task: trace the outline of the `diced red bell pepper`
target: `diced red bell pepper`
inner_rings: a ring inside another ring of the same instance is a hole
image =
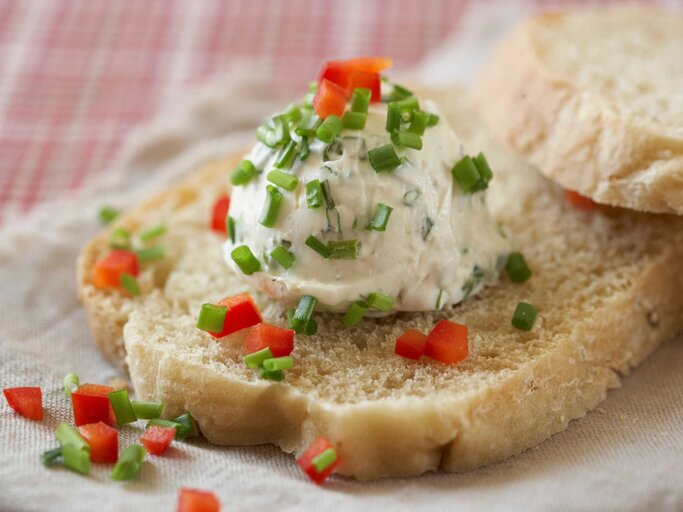
[[[571,190],[565,190],[565,197],[568,202],[574,207],[581,210],[589,211],[595,208],[597,204],[590,198],[582,195],[575,191]]]
[[[79,426],[93,423],[102,422],[108,425],[114,425],[116,421],[115,415],[107,394],[115,390],[112,387],[94,384],[82,384],[71,395],[75,426]]]
[[[160,455],[164,453],[176,435],[176,429],[173,427],[152,426],[146,430],[140,440],[148,453],[155,455]]]
[[[454,364],[466,358],[468,354],[468,330],[467,326],[441,319],[434,327],[427,337],[424,354],[431,358],[447,364]]]
[[[229,210],[230,202],[230,198],[227,194],[218,198],[213,206],[211,224],[211,229],[216,232],[225,235],[227,234],[226,220]]]
[[[262,319],[258,308],[249,293],[244,292],[233,296],[227,297],[218,302],[217,305],[226,307],[227,309],[222,331],[219,333],[208,333],[215,338],[220,338],[254,325],[260,323]]]
[[[245,353],[250,354],[269,347],[274,357],[281,357],[288,356],[293,351],[295,330],[283,328],[264,323],[260,323],[251,327],[246,331],[245,338]]]
[[[346,97],[350,97],[356,87],[365,87],[372,91],[372,102],[380,101],[380,72],[392,66],[392,60],[388,58],[376,57],[363,57],[344,61],[329,61],[323,64],[319,74],[318,81],[328,80],[340,86],[345,92]]]
[[[10,407],[17,413],[29,419],[38,421],[43,419],[44,415],[44,411],[42,403],[42,392],[41,387],[16,387],[3,389],[3,393]]]
[[[345,93],[348,98],[352,96],[354,89],[359,88],[368,88],[371,92],[371,103],[379,102],[381,98],[381,84],[380,75],[377,73],[370,73],[362,71],[357,71],[349,74],[346,87],[345,88]]]
[[[220,508],[220,503],[217,497],[211,492],[185,488],[181,488],[180,491],[178,503],[177,512],[219,512]]]
[[[312,461],[316,457],[331,448],[334,449],[331,443],[324,437],[320,437],[310,445],[302,455],[298,458],[296,462],[309,477],[313,481],[317,484],[322,484],[338,465],[341,461],[337,453],[337,459],[322,471],[318,472]]]
[[[346,105],[346,96],[343,88],[326,79],[319,84],[313,102],[313,107],[320,118],[324,119],[331,115],[336,115],[340,117],[343,115]]]
[[[123,272],[137,277],[139,273],[139,265],[137,256],[134,252],[126,250],[112,250],[108,255],[96,263],[93,270],[93,282],[95,286],[99,288],[120,287],[121,285],[120,277]]]
[[[102,422],[80,425],[78,429],[82,436],[91,447],[90,458],[91,462],[106,463],[112,463],[117,462],[119,450],[118,443],[118,431],[110,426]]]
[[[427,336],[420,332],[414,329],[410,329],[397,339],[395,345],[395,353],[400,356],[403,357],[416,360],[420,358],[424,353]]]

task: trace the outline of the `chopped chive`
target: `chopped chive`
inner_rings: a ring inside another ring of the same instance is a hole
[[[422,111],[415,111],[411,123],[408,129],[408,131],[417,135],[422,136],[424,133],[428,125],[430,114],[426,112]]]
[[[81,450],[90,451],[90,446],[77,430],[77,429],[66,423],[60,423],[56,429],[55,436],[62,447],[69,445],[76,447],[76,449]]]
[[[258,220],[259,223],[266,227],[271,228],[275,225],[280,205],[283,197],[281,192],[274,186],[270,185],[266,186],[267,194],[266,199],[261,214]]]
[[[272,121],[274,126],[275,140],[277,145],[288,143],[291,139],[289,128],[289,123],[287,119],[281,115],[273,117]]]
[[[44,452],[41,456],[41,460],[44,466],[48,466],[56,462],[57,459],[62,456],[62,452],[63,448],[60,446],[58,447]]]
[[[322,190],[320,182],[318,179],[314,179],[306,184],[306,195],[307,207],[312,209],[320,207],[322,203]]]
[[[439,121],[439,116],[435,114],[430,113],[430,115],[428,123],[428,127],[432,127],[437,125]]]
[[[120,281],[121,285],[131,296],[135,297],[140,296],[141,292],[139,284],[136,278],[132,275],[124,272],[120,274]]]
[[[325,244],[313,235],[311,235],[306,239],[305,244],[316,252],[324,258],[330,258],[331,252],[327,245]]]
[[[364,128],[366,123],[367,115],[366,113],[347,111],[343,116],[342,120],[343,122],[343,126],[345,129],[356,130],[360,130]]]
[[[136,253],[140,262],[147,262],[162,259],[165,257],[166,251],[165,246],[161,245],[158,245],[136,250]]]
[[[227,232],[230,240],[234,245],[235,241],[236,227],[234,218],[230,216],[228,216],[226,220],[226,224]]]
[[[316,92],[318,87],[318,83],[315,81],[310,81],[308,85],[308,91],[311,92]]]
[[[295,160],[297,152],[297,143],[291,139],[283,148],[274,164],[273,164],[275,168],[280,169],[291,169]]]
[[[62,446],[63,465],[73,471],[85,475],[89,474],[90,464],[90,456],[88,450],[80,449],[76,446],[71,444],[67,444]]]
[[[307,335],[315,335],[317,331],[318,327],[318,325],[317,321],[313,318],[311,318],[306,325],[304,329],[304,334]]]
[[[298,183],[298,179],[294,176],[284,172],[277,170],[273,170],[267,174],[267,180],[274,184],[279,186],[288,191],[293,191],[296,187]]]
[[[333,448],[329,448],[324,451],[312,459],[311,462],[317,473],[321,473],[337,460],[337,453]]]
[[[508,257],[505,265],[505,269],[509,276],[511,281],[515,283],[523,283],[531,277],[531,272],[522,254],[518,252],[511,252]]]
[[[516,328],[524,331],[528,331],[532,329],[537,313],[536,308],[531,304],[524,302],[519,302],[517,305],[512,318],[512,325]]]
[[[131,236],[128,230],[124,228],[120,227],[113,230],[110,235],[109,242],[111,249],[117,249],[126,250],[130,248],[130,240]]]
[[[167,230],[167,226],[164,224],[159,224],[149,228],[141,232],[139,236],[140,240],[144,242],[147,242],[165,234]]]
[[[299,154],[299,158],[302,162],[306,160],[310,154],[310,151],[308,137],[302,137],[301,140],[301,146]]]
[[[343,121],[339,116],[333,115],[329,115],[319,126],[316,131],[316,137],[320,140],[327,143],[332,142],[343,128]]]
[[[401,122],[404,123],[408,123],[412,121],[413,115],[413,111],[411,110],[402,110],[401,113]]]
[[[418,189],[414,189],[405,193],[403,197],[403,204],[407,206],[414,206],[415,203],[420,196],[421,194],[419,190]]]
[[[439,289],[439,290],[436,301],[435,308],[436,310],[440,310],[442,305],[443,289]]]
[[[132,400],[131,405],[135,414],[138,419],[152,419],[159,418],[164,409],[164,405],[159,402],[144,401],[140,401]]]
[[[388,144],[369,151],[368,156],[371,164],[375,171],[379,172],[392,170],[400,165],[401,161],[396,152],[392,144]]]
[[[245,275],[250,275],[260,270],[261,266],[260,263],[253,254],[247,245],[241,245],[232,250],[231,257]]]
[[[111,479],[118,481],[124,481],[133,479],[139,474],[145,457],[145,450],[143,446],[134,444],[127,447],[122,453],[111,472]]]
[[[492,179],[493,173],[482,151],[473,159],[473,161],[482,178],[486,184]]]
[[[103,225],[107,225],[113,221],[120,215],[120,211],[112,207],[106,206],[100,209],[98,213],[99,219]]]
[[[295,122],[301,119],[302,115],[300,107],[294,103],[290,103],[287,107],[282,113],[281,115],[290,122]]]
[[[227,306],[221,306],[209,303],[204,303],[201,308],[196,326],[201,330],[214,333],[218,333],[222,332],[227,312]]]
[[[369,294],[367,301],[368,306],[373,309],[386,312],[390,311],[392,308],[394,303],[394,299],[390,296],[378,292],[374,292]]]
[[[313,101],[315,97],[315,93],[314,92],[310,92],[308,93],[303,96],[301,103],[302,108],[312,108],[313,105]]]
[[[367,303],[362,301],[354,301],[349,307],[342,320],[345,325],[349,326],[353,326],[357,325],[368,310],[369,307]]]
[[[256,368],[262,365],[265,360],[273,358],[273,355],[269,347],[267,347],[259,351],[245,355],[243,359],[245,363],[248,368]]]
[[[462,191],[466,194],[475,191],[476,186],[481,177],[480,173],[472,160],[469,156],[465,156],[459,161],[458,161],[452,169],[452,174]]]
[[[189,437],[194,437],[198,436],[198,429],[195,418],[188,412],[186,412],[172,420],[179,426],[176,429],[176,439],[183,439]]]
[[[244,185],[250,181],[256,174],[256,170],[254,164],[250,161],[245,159],[240,162],[237,167],[230,176],[230,180],[232,184],[237,186]]]
[[[277,381],[283,381],[285,377],[283,371],[281,370],[270,371],[266,370],[263,366],[259,366],[258,369],[260,375],[263,379]]]
[[[401,110],[394,105],[390,103],[387,108],[386,131],[391,133],[399,129],[401,124]]]
[[[371,98],[371,90],[367,88],[355,88],[352,95],[351,104],[351,112],[358,113],[367,113],[369,105]]]
[[[419,102],[416,96],[412,95],[399,100],[393,101],[389,105],[399,109],[401,112],[406,111],[414,111],[419,110]]]
[[[315,136],[317,128],[321,125],[321,120],[314,112],[310,111],[306,112],[304,116],[295,129],[295,133],[301,137],[311,137]]]
[[[336,204],[333,197],[328,180],[326,178],[321,184],[323,198],[325,199],[327,210],[335,208]]]
[[[276,247],[270,252],[270,257],[274,260],[281,266],[286,269],[291,268],[295,261],[295,256],[282,245],[281,244]]]
[[[80,381],[79,376],[73,373],[68,373],[63,380],[64,391],[66,396],[69,397],[71,396],[71,393],[76,391],[79,385]]]
[[[422,224],[421,228],[421,232],[423,240],[426,240],[431,232],[432,228],[433,228],[434,224],[433,220],[428,216],[424,215]]]
[[[178,436],[178,430],[180,426],[177,422],[170,420],[159,418],[151,418],[147,423],[145,427],[147,429],[153,426],[157,426],[167,428],[172,428],[176,429],[176,439]]]
[[[277,140],[276,142],[275,132],[273,128],[266,125],[262,125],[257,128],[256,133],[256,139],[265,145],[272,148],[276,146]]]
[[[376,207],[374,215],[372,219],[369,224],[369,229],[376,231],[385,231],[389,219],[393,208],[387,205],[380,203],[378,203]]]
[[[137,421],[136,415],[129,399],[127,389],[123,388],[111,392],[107,395],[115,415],[117,424],[120,426]]]
[[[309,295],[305,295],[301,297],[296,309],[290,321],[290,326],[298,333],[304,332],[307,325],[311,319],[317,300],[316,298]]]
[[[422,148],[422,138],[418,135],[414,133],[405,131],[394,131],[391,135],[392,142],[398,146],[412,148],[412,149],[421,150]]]
[[[414,95],[411,91],[406,88],[402,86],[397,84],[393,84],[392,90],[389,94],[388,101],[394,101],[401,100],[408,97]]]
[[[263,361],[263,365],[264,369],[270,372],[281,370],[289,369],[293,367],[294,361],[292,357],[288,356],[283,356],[285,357],[280,357],[267,359]]]
[[[331,241],[326,244],[330,252],[329,259],[345,259],[350,260],[357,259],[359,255],[361,244],[359,240],[355,239],[353,240]]]

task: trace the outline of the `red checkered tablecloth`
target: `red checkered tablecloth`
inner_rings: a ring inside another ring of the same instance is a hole
[[[229,70],[238,62],[248,62],[265,70],[285,88],[293,92],[305,86],[323,59],[364,54],[392,55],[397,69],[410,67],[457,29],[474,0],[318,0],[243,0],[221,1],[178,0],[0,0],[0,222],[11,214],[22,214],[46,199],[81,186],[86,180],[104,172],[129,128],[145,119],[192,85]],[[534,5],[543,6],[543,0],[535,0]]]

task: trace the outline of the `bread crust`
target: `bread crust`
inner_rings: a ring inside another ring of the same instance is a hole
[[[650,212],[683,214],[683,139],[667,135],[665,127],[629,114],[618,108],[603,94],[585,89],[570,78],[552,71],[544,64],[533,36],[536,27],[561,23],[563,18],[572,13],[539,14],[519,25],[498,46],[479,74],[474,91],[474,99],[480,113],[492,131],[513,150],[525,156],[545,175],[565,187],[590,197],[599,203]],[[628,7],[624,15],[646,18],[662,14],[658,9]]]

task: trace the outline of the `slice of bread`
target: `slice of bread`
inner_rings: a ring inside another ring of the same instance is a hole
[[[319,332],[311,337],[297,336],[293,355],[296,362],[281,384],[263,380],[243,364],[239,334],[216,341],[194,326],[200,305],[246,289],[221,259],[221,238],[208,229],[208,216],[215,197],[227,187],[228,173],[236,161],[215,163],[125,215],[117,224],[134,229],[164,221],[170,226],[164,242],[170,249],[165,263],[146,268],[140,277],[144,294],[138,299],[125,298],[120,292],[97,290],[90,281],[93,263],[108,251],[105,232],[84,248],[79,264],[80,294],[88,311],[96,341],[108,357],[122,364],[124,353],[138,398],[164,401],[169,417],[188,409],[197,419],[205,436],[215,444],[272,443],[298,455],[318,435],[326,435],[338,448],[342,462],[338,472],[361,479],[418,474],[430,470],[459,471],[497,461],[535,445],[596,406],[620,377],[683,326],[683,275],[680,263],[683,253],[683,218],[601,208],[588,212],[574,210],[563,201],[562,190],[519,159],[504,152],[483,128],[461,91],[423,91],[422,96],[437,99],[471,154],[483,149],[495,173],[489,197],[493,211],[504,224],[533,269],[533,277],[524,284],[512,284],[508,279],[457,306],[439,313],[405,314],[379,319],[365,319],[355,328],[344,327],[337,315],[318,315]],[[469,325],[470,356],[452,367],[428,359],[415,362],[393,355],[394,339],[410,327],[426,331],[442,316]],[[510,324],[514,308],[519,301],[533,302],[540,313],[531,332],[518,331]],[[287,324],[281,306],[254,292],[268,322]]]
[[[496,49],[477,80],[474,94],[478,109],[495,134],[514,150],[524,155],[548,177],[601,203],[644,211],[683,214],[683,16],[651,7],[619,7],[553,14],[537,15],[519,25]]]

